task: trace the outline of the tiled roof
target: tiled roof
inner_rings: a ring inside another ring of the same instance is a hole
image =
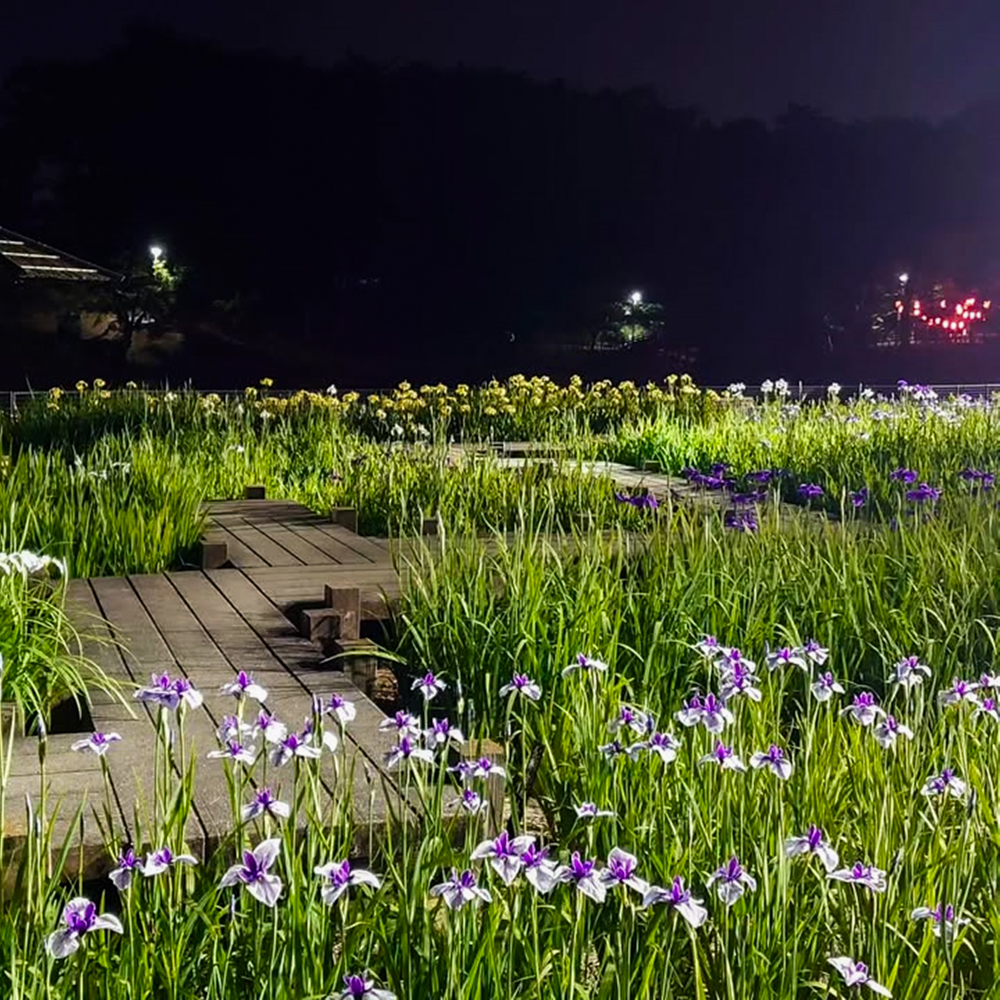
[[[0,227],[0,262],[15,269],[18,278],[79,281],[106,281],[119,277],[116,273],[6,229]]]

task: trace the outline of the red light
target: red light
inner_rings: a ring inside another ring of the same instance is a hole
[[[964,330],[965,326],[965,322],[959,322],[957,325],[959,330]]]
[[[939,317],[934,320],[936,326],[937,325],[941,325],[942,321],[940,317]]]
[[[919,313],[921,309],[921,305],[919,300],[913,300],[913,306],[914,310]]]
[[[961,314],[963,310],[961,305],[956,305],[955,309],[956,313]]]
[[[974,306],[976,301],[975,298],[968,298],[965,302],[966,307],[967,306]]]

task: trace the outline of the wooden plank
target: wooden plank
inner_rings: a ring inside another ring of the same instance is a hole
[[[288,525],[291,531],[298,535],[329,556],[332,562],[345,565],[358,564],[369,565],[372,561],[360,552],[312,524],[296,524],[292,523]]]
[[[306,565],[327,565],[334,564],[335,560],[325,552],[313,545],[308,541],[279,522],[258,521],[255,526],[264,534],[289,552]]]
[[[234,566],[264,566],[268,565],[267,561],[260,556],[224,526],[216,525],[212,532],[227,543],[229,562]]]
[[[378,564],[386,564],[390,561],[389,556],[388,540],[371,538],[359,535],[349,531],[343,526],[324,522],[320,529],[326,534],[362,555],[372,562]]]
[[[301,560],[266,535],[255,525],[245,522],[241,524],[228,526],[227,530],[270,566],[292,566],[303,565]]]

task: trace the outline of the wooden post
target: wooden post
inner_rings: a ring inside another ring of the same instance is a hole
[[[249,485],[245,487],[244,494],[244,499],[249,500],[262,500],[266,499],[266,487],[263,485]]]
[[[504,825],[505,803],[505,777],[491,772],[485,782],[485,790],[488,807],[486,812],[488,835],[492,837],[498,836]],[[476,743],[475,759],[487,758],[494,766],[504,769],[505,761],[505,751],[502,745],[489,740],[481,740]]]
[[[437,536],[439,533],[439,525],[437,517],[431,518],[423,518],[421,526],[421,534],[424,536]]]
[[[355,508],[349,507],[336,507],[331,509],[331,520],[334,524],[342,526],[353,533],[357,534],[357,512]]]
[[[332,610],[335,615],[339,617],[339,624],[338,637],[344,639],[356,639],[360,638],[361,606],[360,589],[356,587],[352,588],[337,588],[326,584],[324,591],[324,600],[325,608]]]
[[[647,472],[658,473],[660,470],[659,463],[655,460],[645,459],[642,464],[642,471]]]
[[[378,663],[377,646],[372,640],[364,638],[353,639],[339,638],[331,643],[332,654],[343,658],[333,661],[350,678],[352,683],[367,696],[372,696]]]
[[[200,541],[200,566],[202,570],[218,569],[224,567],[229,561],[227,541],[212,540],[207,538]]]

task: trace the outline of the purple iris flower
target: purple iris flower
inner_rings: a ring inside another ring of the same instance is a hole
[[[768,484],[775,478],[775,474],[773,470],[765,469],[749,473],[746,478],[750,481],[762,484]]]
[[[212,759],[220,759],[229,760],[235,763],[241,763],[247,766],[252,766],[256,760],[256,748],[252,746],[245,746],[237,740],[231,738],[223,748],[208,753],[207,758]]]
[[[517,876],[523,866],[522,854],[534,843],[535,838],[531,836],[520,836],[511,838],[506,831],[502,831],[497,838],[481,842],[471,853],[470,859],[474,861],[487,859],[505,884],[509,886]]]
[[[930,667],[920,662],[919,657],[913,655],[902,658],[895,666],[890,680],[904,688],[911,688],[922,683],[924,676],[930,677],[932,673]]]
[[[565,667],[562,671],[562,675],[564,678],[569,676],[576,671],[583,673],[598,673],[608,671],[608,666],[603,662],[592,658],[584,654],[580,653],[574,661]]]
[[[96,731],[87,738],[73,742],[70,749],[74,751],[85,751],[103,757],[112,744],[121,740],[121,736],[115,732],[104,733]]]
[[[955,677],[950,688],[940,692],[938,696],[939,700],[943,706],[954,706],[966,701],[974,705],[979,705],[979,698],[976,692],[979,687],[978,682],[963,680]]]
[[[452,726],[447,718],[433,720],[431,727],[425,731],[424,736],[428,745],[438,747],[452,743],[460,745],[466,741],[462,732],[456,727]]]
[[[141,701],[156,704],[163,708],[171,710],[176,709],[180,702],[180,693],[175,689],[174,682],[165,671],[162,675],[152,674],[150,685],[135,692],[134,698]]]
[[[324,879],[324,884],[321,890],[321,898],[325,904],[332,905],[353,887],[363,885],[377,890],[382,884],[378,877],[369,871],[358,869],[353,869],[348,859],[338,862],[332,862],[314,868],[314,873]]]
[[[808,501],[809,500],[822,497],[824,494],[823,488],[817,484],[811,483],[802,483],[798,488],[799,495]]]
[[[709,888],[716,883],[719,899],[728,906],[732,906],[747,890],[755,891],[757,887],[756,881],[742,866],[735,854],[727,863],[719,867],[708,879],[706,884]]]
[[[693,898],[690,890],[684,889],[684,881],[680,876],[676,876],[673,880],[670,890],[655,886],[650,886],[644,896],[642,903],[643,908],[656,904],[662,903],[675,910],[694,928],[700,927],[708,917],[708,912],[702,904],[703,900]]]
[[[811,823],[806,835],[789,838],[785,843],[785,853],[787,857],[793,857],[805,854],[815,854],[820,860],[829,875],[837,869],[839,858],[837,851],[825,841],[823,830]]]
[[[174,680],[173,687],[178,696],[180,705],[192,709],[198,709],[203,703],[203,695],[198,691],[190,680],[184,677],[180,677]]]
[[[992,697],[985,697],[973,712],[973,717],[985,715],[993,719],[995,722],[1000,723],[1000,709],[998,706],[997,700]]]
[[[732,770],[745,773],[746,767],[731,747],[726,747],[721,741],[717,741],[713,752],[704,756],[698,760],[700,764],[712,763],[720,766],[722,770]]]
[[[786,646],[768,653],[766,659],[769,671],[792,666],[808,671],[809,667],[803,651]]]
[[[786,758],[782,749],[772,743],[766,752],[758,752],[752,755],[750,765],[755,769],[767,768],[781,780],[788,780],[792,774],[793,766],[791,761]]]
[[[323,709],[323,713],[331,715],[335,718],[342,727],[353,721],[357,715],[355,704],[337,693],[333,693]]]
[[[713,693],[709,692],[705,697],[700,721],[709,733],[718,734],[724,730],[726,724],[732,724],[734,720],[733,714],[727,707],[724,699],[716,697]]]
[[[813,663],[818,666],[822,666],[828,658],[830,650],[822,646],[819,642],[814,639],[810,638],[801,649],[801,652]]]
[[[450,879],[443,883],[433,886],[430,890],[431,896],[441,896],[450,910],[460,910],[468,903],[491,902],[492,898],[488,890],[477,885],[475,875],[470,869],[459,874],[456,869],[452,869],[452,874]]]
[[[403,736],[392,750],[386,756],[386,765],[389,770],[395,769],[403,763],[415,760],[425,763],[434,763],[434,755],[430,750],[422,748],[407,736]]]
[[[178,864],[197,865],[197,859],[191,855],[187,854],[174,855],[170,848],[165,847],[153,851],[148,854],[142,869],[142,874],[147,877],[157,876],[167,871]]]
[[[505,697],[510,694],[518,694],[536,702],[540,700],[542,693],[541,688],[525,674],[514,673],[510,682],[502,687],[499,692],[501,697]]]
[[[739,510],[733,510],[725,511],[723,523],[725,528],[742,533],[756,533],[759,529],[759,523],[755,512],[749,509]]]
[[[275,799],[270,788],[266,787],[256,793],[252,801],[241,809],[242,821],[247,822],[262,815],[268,815],[276,819],[286,819],[290,814],[290,806],[286,803]]]
[[[88,933],[99,930],[111,931],[119,934],[123,933],[123,928],[118,918],[109,914],[98,914],[95,904],[85,897],[76,897],[68,902],[64,909],[62,918],[64,926],[49,935],[46,939],[45,946],[47,953],[56,959],[62,959],[78,951],[82,938]]]
[[[141,873],[142,864],[131,847],[125,849],[118,859],[117,865],[109,874],[109,878],[119,891],[124,891],[130,887],[133,877],[137,871]]]
[[[946,795],[959,799],[963,797],[967,789],[966,783],[955,775],[954,771],[949,768],[944,768],[940,775],[929,777],[921,789],[921,794],[928,797]]]
[[[531,845],[521,856],[525,878],[542,895],[548,894],[559,882],[559,868],[548,858],[548,850]]]
[[[293,759],[318,759],[321,755],[321,749],[313,745],[311,741],[311,733],[304,732],[299,734],[293,732],[287,734],[284,739],[275,745],[270,755],[270,761],[274,766],[279,767],[283,766]]]
[[[726,655],[730,652],[729,648],[722,645],[714,635],[706,635],[697,643],[694,648],[705,657],[710,660],[715,660]]]
[[[843,686],[836,681],[832,673],[828,671],[818,675],[816,681],[812,684],[810,689],[814,697],[820,702],[828,702],[834,693],[845,693]]]
[[[840,973],[848,987],[857,987],[864,986],[883,997],[891,997],[891,992],[884,986],[873,979],[869,974],[867,966],[862,962],[855,962],[853,958],[847,956],[829,957],[828,962]]]
[[[275,838],[262,841],[253,851],[244,851],[242,863],[234,865],[227,870],[220,883],[220,888],[242,885],[256,899],[268,907],[274,907],[277,903],[283,887],[280,877],[271,873],[270,869],[274,866],[280,851],[280,840]]]
[[[669,764],[676,759],[680,743],[671,733],[657,733],[651,734],[644,747],[658,755],[664,764]]]
[[[371,1000],[396,1000],[396,994],[374,987],[374,981],[357,975],[347,975],[343,980],[346,989],[339,995],[338,1000],[363,1000],[367,998]]]
[[[411,686],[411,690],[419,690],[422,694],[425,701],[433,700],[441,691],[445,690],[447,686],[444,681],[439,678],[432,672],[428,671],[421,677],[414,680]]]
[[[918,487],[906,492],[906,499],[911,502],[919,504],[928,502],[933,503],[939,499],[942,493],[941,489],[931,487],[927,483],[921,482]]]
[[[615,813],[612,811],[599,809],[595,803],[591,802],[584,802],[574,808],[579,819],[592,819],[606,817],[614,817]]]
[[[848,496],[851,503],[855,509],[861,509],[867,505],[869,498],[869,491],[867,487],[863,487],[858,490],[849,492]]]
[[[860,885],[870,889],[874,892],[880,893],[885,891],[887,886],[885,871],[872,866],[857,863],[851,868],[840,869],[829,873],[828,877],[833,880]]]
[[[379,726],[380,731],[393,731],[400,737],[414,737],[419,736],[421,729],[420,723],[412,714],[402,711],[397,711],[393,717],[384,719]]]
[[[868,692],[862,692],[855,696],[852,705],[841,710],[841,715],[849,714],[861,725],[866,727],[872,725],[880,718],[884,718],[886,713],[876,704],[875,696]]]
[[[608,887],[622,885],[631,888],[644,897],[650,887],[648,882],[636,876],[637,858],[615,846],[609,854],[607,868],[601,873],[601,877]]]
[[[227,743],[232,739],[240,740],[245,736],[252,736],[256,734],[256,730],[251,726],[243,722],[235,715],[223,715],[216,732],[220,743]]]
[[[288,732],[287,726],[265,710],[261,710],[258,714],[257,720],[253,731],[255,735],[263,735],[267,743],[274,744],[279,743],[284,739]]]
[[[606,884],[594,861],[582,859],[579,852],[573,852],[569,865],[562,868],[559,873],[560,881],[574,883],[578,891],[596,903],[604,903],[606,896]]]
[[[617,717],[609,723],[609,729],[613,734],[617,733],[623,728],[629,728],[641,735],[647,731],[647,715],[628,706],[621,706]]]
[[[950,904],[939,904],[936,908],[920,907],[913,910],[910,915],[912,920],[919,920],[928,919],[932,921],[933,934],[940,937],[943,930],[946,937],[950,937],[955,928],[969,924],[969,919],[957,917],[954,907]]]
[[[476,815],[488,809],[489,803],[483,799],[481,795],[472,789],[467,788],[463,789],[460,801],[463,809],[472,815]]]
[[[900,482],[906,484],[910,484],[916,481],[917,477],[917,471],[901,467],[898,467],[890,473],[889,477],[891,481]]]
[[[684,701],[682,709],[675,713],[675,719],[680,723],[686,727],[691,727],[695,726],[700,722],[703,712],[703,704],[700,696],[696,693],[688,700]]]
[[[914,735],[911,729],[897,720],[890,714],[874,728],[873,734],[880,746],[887,749],[893,747],[898,737],[902,736],[912,741]]]
[[[237,698],[247,697],[261,703],[267,700],[267,690],[255,681],[252,676],[244,670],[240,670],[233,681],[221,686],[220,693],[231,695]]]
[[[626,748],[617,738],[606,744],[598,746],[599,751],[608,761],[615,760],[622,756],[628,755],[633,760],[637,759],[638,755],[638,750],[633,749],[637,746],[642,747],[642,744],[636,745]]]
[[[756,702],[762,700],[762,692],[757,686],[757,677],[744,666],[738,663],[722,680],[721,691],[723,698],[728,701],[737,696],[742,695]]]

